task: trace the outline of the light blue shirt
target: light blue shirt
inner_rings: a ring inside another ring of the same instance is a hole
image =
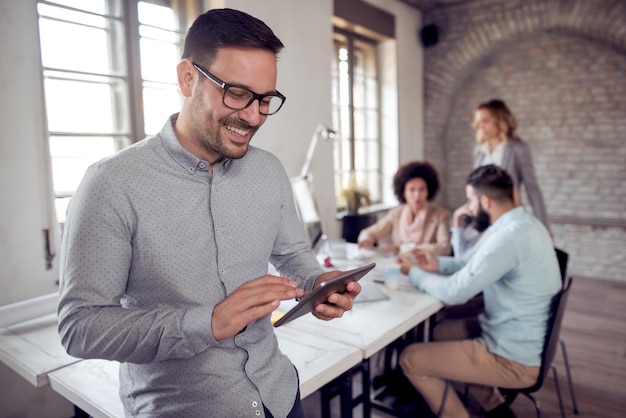
[[[449,305],[462,304],[482,291],[484,296],[485,312],[479,316],[482,334],[479,339],[491,353],[527,366],[540,366],[551,298],[562,288],[558,262],[549,233],[537,218],[525,212],[523,208],[515,208],[505,213],[486,231],[475,254],[465,263],[460,260],[450,259],[440,261],[439,268],[444,275],[427,272],[415,266],[409,272],[409,278],[414,285]]]
[[[310,290],[316,277],[323,272],[311,251],[295,209],[290,182],[278,158],[267,152],[251,146],[243,159],[228,159],[214,164],[212,179],[208,175],[209,163],[194,156],[179,144],[172,127],[174,116],[156,136],[145,139],[90,167],[70,204],[63,236],[61,260],[61,290],[59,310],[59,329],[63,344],[71,355],[83,358],[99,358],[120,361],[120,394],[127,416],[154,417],[224,417],[263,416],[263,404],[277,417],[287,415],[293,406],[298,386],[296,371],[289,359],[280,352],[269,315],[251,323],[234,337],[218,342],[212,334],[211,321],[214,306],[244,283],[267,273],[269,260],[283,275],[298,281],[300,287]]]

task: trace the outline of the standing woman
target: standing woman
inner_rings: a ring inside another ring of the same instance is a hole
[[[384,238],[391,237],[391,243],[380,247],[398,253],[403,244],[407,244],[411,247],[434,252],[438,256],[450,255],[451,250],[449,225],[450,221],[450,212],[446,209],[431,204],[439,189],[438,173],[429,162],[412,161],[401,166],[394,175],[393,184],[394,192],[401,205],[388,211],[386,215],[375,224],[361,231],[358,238],[358,248],[371,247]]]
[[[474,168],[490,164],[494,164],[505,169],[514,181],[516,196],[516,203],[520,203],[519,197],[520,189],[523,185],[533,214],[550,230],[543,196],[537,180],[529,146],[517,136],[517,122],[511,111],[502,100],[493,99],[487,102],[479,104],[475,111],[475,117],[473,126],[476,131],[477,146],[474,164]]]

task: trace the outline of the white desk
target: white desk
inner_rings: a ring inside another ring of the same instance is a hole
[[[68,365],[75,363],[81,360],[68,355],[60,342],[60,338],[57,332],[57,315],[53,313],[0,329],[0,360],[6,364],[36,387],[41,387],[48,383],[48,373]]]
[[[94,418],[117,418],[124,417],[123,407],[119,397],[119,363],[114,361],[100,360],[85,360],[49,373],[50,387]],[[292,361],[299,373],[301,398],[304,398],[353,367],[361,363],[362,357],[360,350],[295,330],[282,327],[276,330],[280,349]]]
[[[443,307],[442,303],[437,299],[420,291],[412,286],[404,275],[400,287],[396,290],[389,290],[381,284],[377,284],[391,297],[387,300],[370,302],[354,303],[352,311],[346,312],[342,318],[338,318],[328,322],[320,321],[311,314],[303,316],[282,327],[296,329],[315,335],[320,335],[332,341],[355,347],[361,350],[363,354],[363,358],[367,359],[380,350],[427,319]],[[362,281],[382,279],[381,267],[377,265],[373,271],[364,277]]]

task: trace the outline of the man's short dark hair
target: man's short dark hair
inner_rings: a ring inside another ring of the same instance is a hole
[[[438,174],[434,166],[428,162],[412,161],[400,166],[394,176],[393,181],[394,194],[395,194],[400,203],[404,204],[406,201],[404,194],[406,183],[415,178],[420,178],[424,180],[427,186],[428,195],[427,200],[432,201],[435,197],[439,189],[439,183]]]
[[[475,168],[469,175],[467,179],[466,184],[471,186],[478,195],[485,195],[495,201],[499,202],[514,201],[514,185],[511,176],[502,167],[491,164]]]
[[[182,58],[187,58],[206,66],[210,65],[215,57],[219,48],[226,47],[246,47],[263,49],[273,52],[275,57],[284,46],[269,27],[262,21],[246,13],[232,9],[226,8],[222,9],[212,9],[199,16],[190,27],[185,40],[184,50]]]

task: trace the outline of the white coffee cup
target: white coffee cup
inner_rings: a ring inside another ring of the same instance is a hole
[[[384,282],[387,288],[391,290],[395,290],[399,288],[401,276],[401,271],[400,266],[395,265],[393,266],[386,266],[383,270],[383,274]]]
[[[406,243],[401,243],[399,252],[402,254],[409,252],[415,248],[416,246],[416,244],[412,242],[408,242]]]

